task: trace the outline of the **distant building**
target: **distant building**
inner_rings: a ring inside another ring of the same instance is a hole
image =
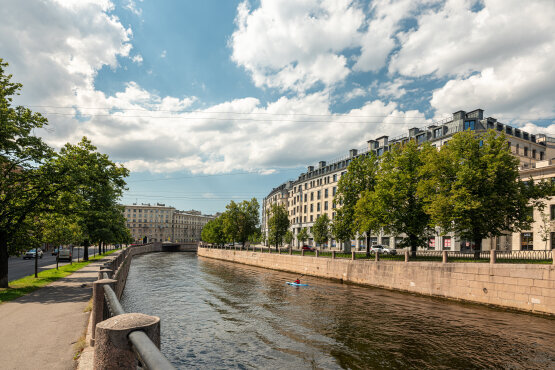
[[[148,242],[164,241],[173,242],[177,242],[200,241],[202,229],[207,222],[215,218],[215,216],[209,215],[203,215],[201,212],[193,210],[189,211],[183,211],[177,210],[173,207],[158,203],[154,205],[142,204],[125,205],[124,214],[126,220],[126,224],[133,238],[137,242],[143,241],[145,237]]]
[[[383,136],[369,141],[365,149],[350,149],[348,155],[336,159],[330,162],[320,161],[317,167],[311,166],[295,180],[290,180],[274,188],[262,201],[262,232],[267,238],[268,232],[267,210],[274,204],[285,204],[289,215],[290,228],[294,236],[293,246],[299,246],[300,242],[296,237],[302,228],[306,227],[310,234],[315,220],[322,214],[327,214],[330,219],[335,219],[337,205],[332,201],[336,193],[338,180],[346,173],[348,164],[355,158],[372,151],[379,156],[388,151],[396,144],[405,143],[412,139],[421,144],[427,142],[438,148],[448,142],[455,134],[469,129],[478,132],[484,132],[491,129],[506,134],[507,144],[514,155],[518,157],[520,162],[521,176],[546,177],[555,177],[555,171],[552,160],[555,159],[555,139],[542,134],[536,135],[502,123],[491,117],[484,118],[484,110],[479,109],[469,112],[457,111],[451,117],[422,128],[410,128],[408,132],[396,137]],[[531,235],[513,235],[484,241],[482,247],[487,250],[491,248],[508,249],[546,249],[539,241],[535,225]],[[472,249],[472,244],[468,241],[462,240],[450,234],[429,239],[429,249],[461,250]],[[383,244],[393,248],[398,247],[405,235],[391,235],[379,234],[370,236],[370,244]],[[350,245],[344,246],[341,241],[330,240],[327,247],[360,248],[364,247],[362,236],[351,241]],[[552,218],[555,207],[548,205]],[[312,237],[306,243],[314,245]],[[521,239],[525,239],[524,245]],[[536,225],[538,221],[535,217]]]

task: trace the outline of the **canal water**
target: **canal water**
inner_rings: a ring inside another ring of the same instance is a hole
[[[298,277],[293,274],[209,259],[186,253],[156,253],[134,257],[122,301],[126,312],[140,312],[161,317],[162,351],[177,368],[226,369],[230,368],[297,369],[449,368],[468,369],[475,368],[544,369],[555,367],[555,320],[548,318],[390,291],[342,283],[319,278],[303,277],[301,281],[310,287],[294,287],[284,284]]]

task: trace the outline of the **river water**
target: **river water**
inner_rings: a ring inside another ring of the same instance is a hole
[[[310,287],[292,287],[284,284],[297,278],[292,274],[204,258],[188,253],[157,253],[134,257],[122,301],[126,312],[140,312],[161,317],[162,351],[177,368],[227,369],[231,368],[298,369],[447,368],[469,369],[474,368],[540,369],[555,368],[555,319],[473,305],[308,277],[301,278]]]

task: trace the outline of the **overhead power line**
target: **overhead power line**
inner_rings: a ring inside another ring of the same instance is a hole
[[[346,118],[392,118],[415,119],[426,119],[425,117],[419,116],[409,116],[389,114],[385,115],[354,115],[347,113],[316,114],[310,113],[294,113],[290,112],[286,113],[270,112],[246,112],[224,111],[192,110],[186,109],[180,110],[158,109],[154,110],[141,108],[127,108],[103,107],[60,106],[39,105],[28,105],[25,107],[34,108],[63,109],[82,110],[113,110],[115,114],[118,112],[135,111],[149,113],[157,113],[162,112],[179,114],[188,113],[196,113],[209,115],[214,114],[239,115],[256,115],[271,116],[300,116],[311,117]],[[503,119],[514,120],[555,120],[555,117],[547,117],[543,118],[537,117],[506,117]],[[145,117],[146,118],[179,118],[172,116],[157,116],[140,115],[136,116],[124,116],[131,118]],[[75,113],[46,112],[46,114],[65,115],[75,116]],[[86,116],[113,116],[113,114],[89,114],[85,113]],[[230,118],[216,118],[229,120]],[[313,122],[321,122],[319,121],[310,121]],[[446,116],[439,120],[450,116]]]
[[[241,172],[222,174],[205,175],[187,176],[173,177],[169,178],[155,179],[134,180],[130,180],[126,182],[141,182],[164,181],[171,180],[190,179],[194,178],[213,177],[225,176],[246,175],[256,175],[265,176],[287,172],[298,172],[298,169],[289,169],[285,170],[281,170],[270,174],[263,175],[257,172]]]

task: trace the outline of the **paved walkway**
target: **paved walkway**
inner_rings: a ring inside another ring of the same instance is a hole
[[[100,262],[94,262],[82,269],[64,278],[50,284],[30,294],[0,305],[0,369],[73,369],[75,365],[73,358],[75,350],[73,346],[84,333],[90,312],[84,312],[88,302],[92,295],[92,282],[97,280]]]

